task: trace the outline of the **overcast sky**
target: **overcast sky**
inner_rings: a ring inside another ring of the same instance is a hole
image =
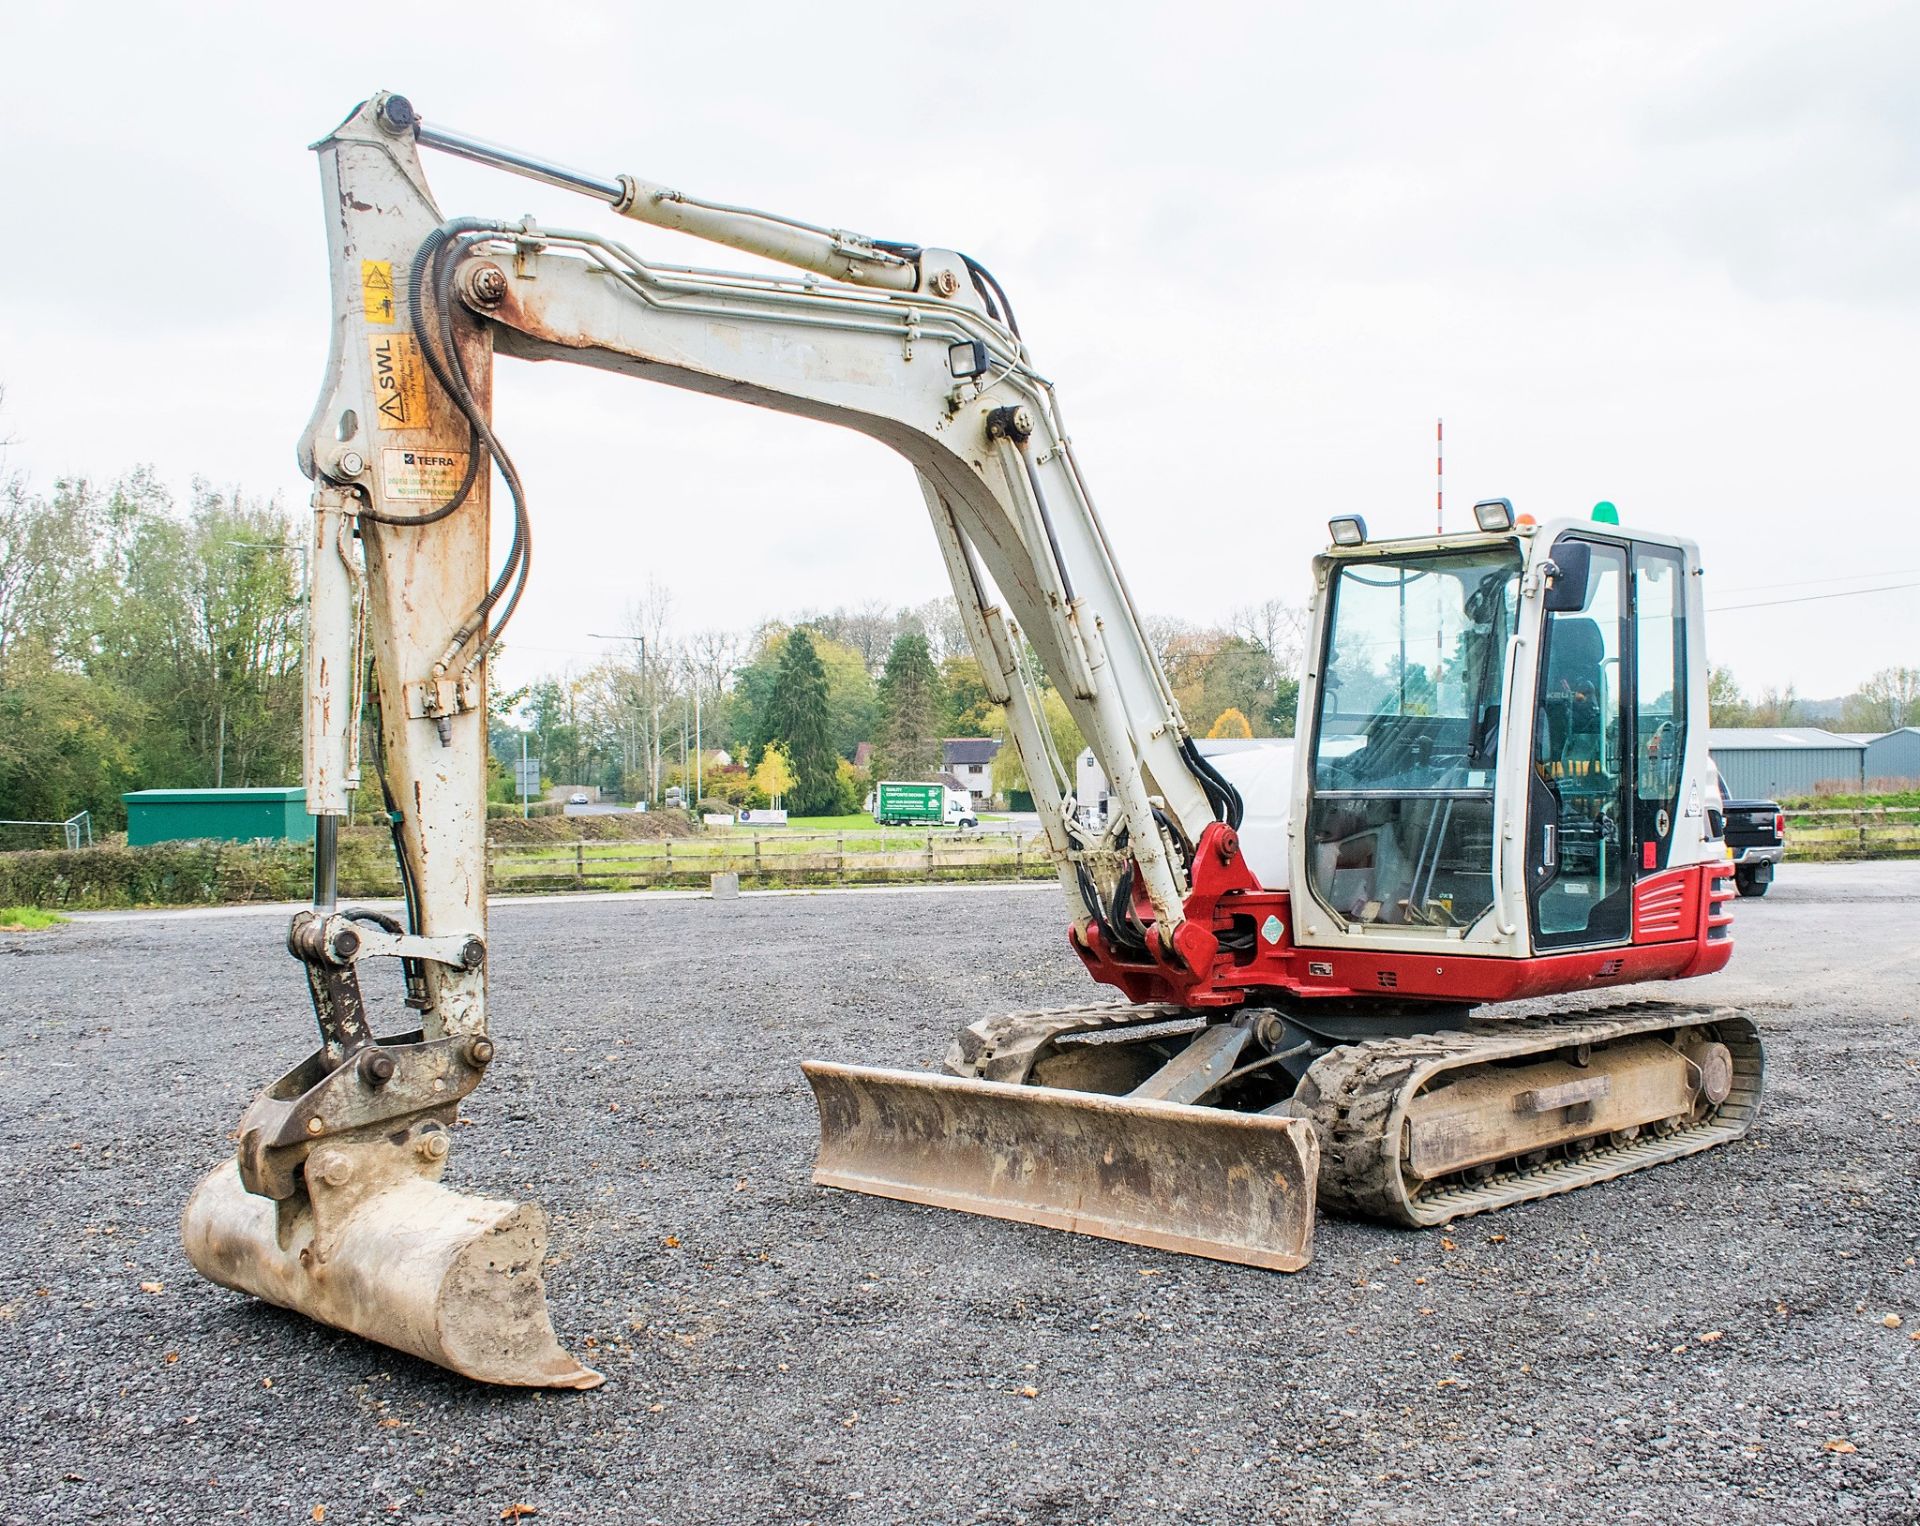
[[[1835,696],[1886,664],[1920,664],[1920,89],[1920,8],[1910,4],[1027,6],[180,6],[10,7],[0,73],[1,432],[37,485],[151,463],[182,499],[193,475],[306,503],[292,448],[318,391],[328,332],[325,250],[312,142],[379,87],[406,92],[427,119],[576,164],[875,234],[967,249],[1008,287],[1038,366],[1055,379],[1092,487],[1146,610],[1204,622],[1275,594],[1300,603],[1329,512],[1362,511],[1377,534],[1417,533],[1432,523],[1434,418],[1446,417],[1449,524],[1464,527],[1473,497],[1503,495],[1542,518],[1614,499],[1627,521],[1694,536],[1708,567],[1711,653],[1745,682]],[[649,577],[671,588],[679,627],[748,626],[769,615],[947,591],[911,471],[878,444],[822,426],[573,368],[501,362],[495,425],[527,481],[538,545],[534,585],[510,635],[509,680],[592,659]],[[595,226],[662,260],[724,258],[554,190],[428,155],[442,211]]]

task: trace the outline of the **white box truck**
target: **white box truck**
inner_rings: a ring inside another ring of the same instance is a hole
[[[935,782],[882,781],[875,791],[873,814],[877,823],[884,825],[943,825],[973,828],[978,824],[970,792]]]

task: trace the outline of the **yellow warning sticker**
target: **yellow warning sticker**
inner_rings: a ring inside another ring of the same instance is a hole
[[[394,293],[391,262],[383,260],[361,260],[361,278],[364,317],[368,323],[391,324],[395,321]]]
[[[424,429],[429,424],[425,370],[418,344],[410,334],[393,334],[368,336],[373,391],[380,427],[390,430]]]
[[[388,447],[383,450],[384,496],[390,500],[446,502],[451,500],[460,487],[469,458],[466,452]]]

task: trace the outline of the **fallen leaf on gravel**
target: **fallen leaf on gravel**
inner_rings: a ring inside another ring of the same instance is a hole
[[[164,1289],[164,1284],[159,1281],[142,1281],[139,1285],[142,1292],[149,1294],[160,1294]]]
[[[1443,1251],[1451,1252],[1457,1249],[1455,1242],[1447,1238],[1443,1238],[1441,1244]]]
[[[621,1109],[618,1101],[609,1103],[609,1112],[617,1112]]]
[[[1435,1311],[1430,1307],[1423,1307],[1418,1311],[1422,1317],[1431,1316]]]
[[[1155,1268],[1142,1268],[1139,1273],[1142,1277],[1155,1277],[1164,1275],[1163,1269]]]
[[[1833,1438],[1826,1441],[1823,1445],[1823,1450],[1830,1453],[1849,1454],[1857,1452],[1857,1447],[1850,1441],[1843,1438]]]
[[[1444,1388],[1460,1386],[1460,1379],[1450,1377],[1437,1381],[1436,1388]]]
[[[327,1507],[323,1504],[317,1504],[310,1510],[310,1518],[316,1522],[322,1522],[326,1519]]]
[[[1723,1338],[1724,1332],[1719,1330],[1711,1330],[1699,1334],[1697,1338],[1701,1343],[1715,1343]]]
[[[503,1509],[500,1516],[501,1520],[516,1520],[526,1517],[534,1516],[539,1513],[538,1508],[530,1504],[518,1503],[513,1503]]]
[[[583,1343],[586,1347],[591,1348],[597,1347],[598,1343],[597,1339],[591,1336],[584,1337]]]
[[[679,1248],[681,1244],[679,1237],[675,1235],[667,1235],[662,1242],[666,1248]]]
[[[1498,1244],[1506,1243],[1509,1237],[1503,1233],[1495,1233],[1488,1237],[1489,1243]]]
[[[1018,1390],[1020,1396],[1029,1399],[1033,1399],[1039,1397],[1039,1391],[1035,1386],[1027,1385]]]
[[[165,1352],[164,1361],[169,1364],[177,1363],[179,1359],[179,1353],[175,1351],[166,1353]]]
[[[743,1192],[749,1190],[749,1183],[747,1179],[741,1179],[736,1184],[734,1190],[737,1192]]]
[[[1902,1316],[1890,1313],[1883,1318],[1882,1324],[1889,1329],[1899,1328],[1902,1323]]]
[[[664,1403],[657,1402],[648,1406],[648,1413],[660,1413],[664,1411],[665,1407]]]
[[[390,1416],[381,1418],[377,1423],[382,1428],[398,1428],[402,1426],[403,1422],[396,1418]]]

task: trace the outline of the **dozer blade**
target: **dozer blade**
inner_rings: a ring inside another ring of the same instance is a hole
[[[281,1204],[246,1191],[235,1161],[228,1160],[201,1183],[183,1212],[182,1235],[192,1265],[208,1279],[488,1383],[586,1389],[604,1380],[563,1351],[551,1329],[541,1271],[547,1236],[546,1218],[537,1206],[462,1194],[419,1176],[354,1185],[355,1149],[343,1146],[308,1174],[317,1205],[304,1196]]]
[[[1319,1148],[1312,1125],[1303,1119],[1238,1113],[1190,1105],[930,1074],[808,1062],[803,1065],[820,1113],[821,1143],[813,1179],[818,1184],[1282,1271],[1299,1270],[1310,1261]]]

